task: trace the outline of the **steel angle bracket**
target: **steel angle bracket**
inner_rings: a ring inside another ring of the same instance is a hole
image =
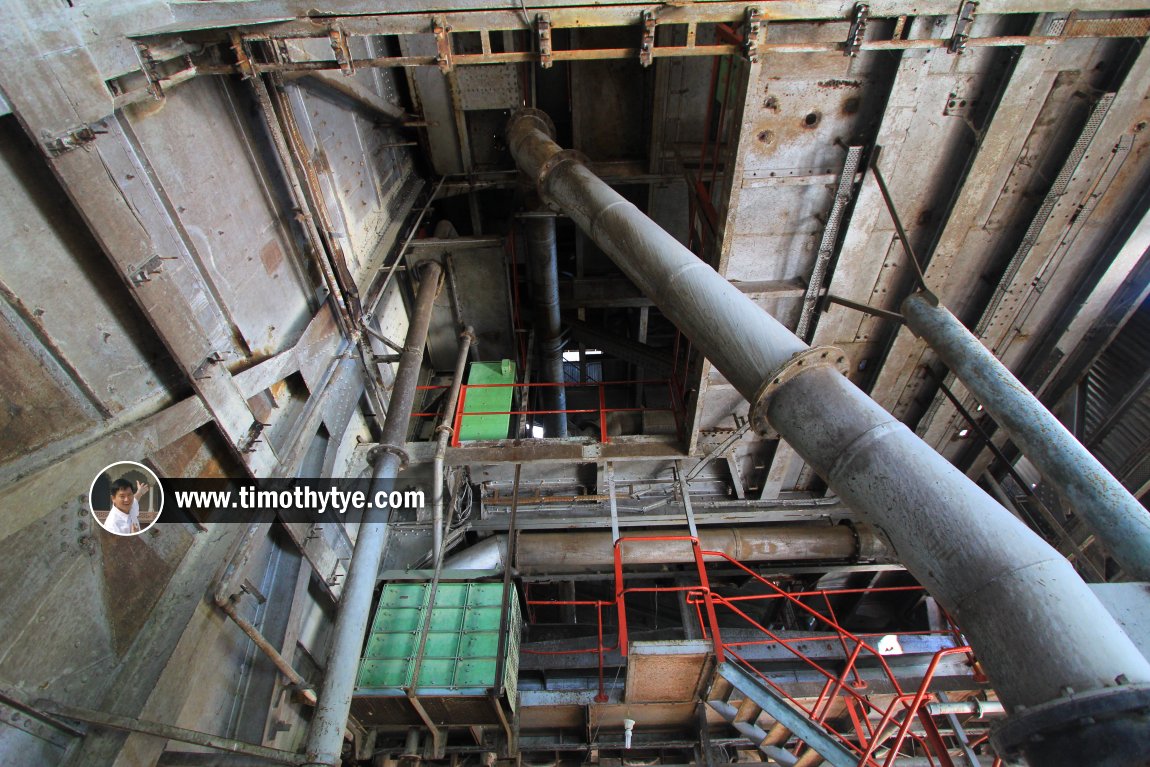
[[[655,45],[655,35],[657,23],[656,15],[653,11],[645,10],[641,12],[642,36],[639,48],[639,61],[642,67],[649,67],[653,61],[653,52]]]
[[[552,68],[553,62],[551,27],[551,18],[549,13],[541,13],[536,16],[535,23],[536,35],[538,43],[539,55],[539,63],[542,69]]]

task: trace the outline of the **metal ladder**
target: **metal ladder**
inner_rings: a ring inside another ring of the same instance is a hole
[[[716,669],[716,678],[708,697],[707,704],[733,726],[741,734],[753,742],[771,761],[784,767],[815,767],[825,762],[836,767],[856,767],[860,759],[822,727],[748,672],[730,662],[722,662]],[[796,756],[783,747],[793,733],[807,747]],[[756,724],[762,712],[771,717],[777,722],[768,732]],[[738,692],[742,697],[737,706],[730,701]]]

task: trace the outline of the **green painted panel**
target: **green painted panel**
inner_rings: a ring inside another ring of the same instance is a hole
[[[498,666],[498,638],[503,596],[503,583],[440,582],[436,588],[433,608],[428,622],[416,693],[422,697],[448,697],[452,695],[475,695],[476,691],[496,686],[495,674]],[[411,686],[425,621],[429,584],[404,582],[384,585],[366,645],[357,680],[356,695],[403,695],[405,687]],[[517,701],[518,651],[522,624],[517,597],[513,589],[507,596],[509,607],[509,630],[505,651],[507,659],[503,684],[509,704],[514,711]]]
[[[459,440],[486,440],[507,438],[510,419],[511,405],[515,386],[500,386],[469,388],[478,385],[501,384],[511,384],[515,383],[516,365],[508,359],[500,362],[475,362],[470,365],[463,407],[464,416],[461,418]],[[480,415],[468,416],[467,413],[497,413],[494,415]]]

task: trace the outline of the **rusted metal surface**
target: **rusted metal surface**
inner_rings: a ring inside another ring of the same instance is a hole
[[[379,16],[379,8],[366,0],[342,0],[328,8],[333,17],[365,17],[364,22],[394,24],[398,33],[415,33],[428,31],[431,8],[440,13],[456,33],[484,29],[522,29],[523,15],[507,9],[496,0],[473,3],[462,0],[446,0],[434,3],[410,2],[390,9],[387,16]],[[549,0],[532,7],[548,12],[555,27],[638,25],[639,16],[630,3],[618,1],[599,3],[594,12],[583,6],[573,6],[562,0]],[[809,0],[781,0],[761,9],[765,21],[823,20],[841,23],[842,33],[835,39],[844,40],[854,12],[854,0],[825,3]],[[173,4],[176,24],[195,25],[199,27],[261,21],[258,15],[253,18],[250,7],[236,8],[226,1],[210,0],[206,2]],[[698,22],[743,22],[746,4],[714,2],[700,5],[662,7],[658,16],[660,24]],[[903,0],[886,0],[870,3],[872,18],[894,18],[916,14],[945,17],[956,12],[956,5],[948,0],[931,0],[925,3],[908,3]],[[1043,4],[1016,0],[988,0],[980,5],[980,14],[1004,14],[1040,11],[1065,14],[1077,8],[1071,0],[1049,0]],[[303,19],[309,15],[309,6],[302,0],[292,0],[267,8],[263,16],[266,21],[291,16]],[[1107,8],[1116,13],[1141,10],[1143,6],[1135,0],[1109,0]],[[302,22],[296,22],[298,29],[307,29]]]
[[[118,655],[124,654],[149,616],[165,589],[176,566],[157,555],[147,541],[140,537],[120,537],[100,534],[97,530],[96,534],[101,550],[102,575],[108,620],[112,631],[113,646]]]
[[[699,532],[700,545],[707,550],[723,551],[737,560],[751,562],[816,560],[847,561],[859,556],[856,532],[850,526],[777,526],[746,528],[704,529]],[[519,539],[516,565],[524,574],[539,571],[567,572],[609,567],[613,562],[612,536],[609,531],[583,531],[579,532],[534,532],[522,534]],[[624,566],[695,562],[692,548],[688,541],[628,541],[624,540],[621,544]]]
[[[625,698],[627,703],[647,703],[697,700],[710,681],[714,659],[709,642],[632,642],[628,646]]]
[[[9,437],[0,448],[0,460],[8,461],[31,449],[40,447],[55,439],[72,436],[97,420],[99,416],[75,401],[66,383],[54,379],[46,368],[50,365],[37,356],[18,335],[15,328],[4,318],[0,323],[0,353],[6,361],[0,376],[0,386],[5,393],[6,406],[0,420],[0,426]]]

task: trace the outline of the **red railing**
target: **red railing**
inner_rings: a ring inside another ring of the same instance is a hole
[[[553,652],[557,654],[598,653],[599,700],[607,700],[603,676],[604,652],[615,649],[625,657],[628,652],[626,599],[629,594],[660,592],[686,592],[688,605],[693,606],[704,638],[712,642],[717,662],[735,662],[857,755],[859,767],[893,767],[908,739],[915,741],[931,763],[944,767],[954,767],[944,740],[924,705],[935,700],[929,688],[944,658],[965,654],[974,663],[970,648],[961,643],[961,636],[953,625],[942,631],[899,632],[903,637],[909,634],[943,636],[956,644],[936,651],[915,690],[905,691],[886,658],[870,640],[888,634],[856,634],[842,627],[831,604],[831,597],[848,594],[924,591],[921,585],[787,592],[725,553],[703,549],[695,536],[622,536],[614,546],[615,589],[612,600],[576,601],[526,599],[529,609],[541,605],[588,605],[596,607],[598,640],[597,648]],[[677,541],[690,546],[699,581],[698,585],[659,587],[627,587],[624,582],[624,547],[634,544]],[[744,654],[746,646],[777,645],[825,680],[821,691],[812,705],[806,705],[757,668]],[[819,622],[831,635],[824,637],[784,638],[747,614],[740,604],[780,599]],[[707,573],[707,561],[719,561],[749,576],[766,589],[765,594],[726,597],[712,590]],[[845,662],[837,669],[826,668],[794,646],[833,641],[841,646]],[[893,692],[889,703],[882,707],[861,691],[868,687],[860,672],[860,663],[868,657],[871,671],[877,670]],[[762,635],[762,639],[727,641],[722,638],[717,615],[725,609]],[[836,702],[840,699],[853,728],[853,737],[840,733],[826,723]],[[613,607],[616,615],[618,638],[614,647],[603,646],[603,611]],[[924,737],[911,731],[916,720],[922,725]],[[804,600],[822,600],[824,613]],[[875,754],[892,743],[883,758]]]
[[[676,381],[669,379],[643,379],[634,380],[576,383],[553,383],[547,382],[525,383],[466,384],[460,387],[459,397],[452,419],[452,447],[461,445],[460,434],[464,419],[473,417],[498,415],[515,416],[533,416],[558,414],[577,415],[594,415],[597,421],[600,442],[610,443],[608,415],[614,413],[659,412],[671,412],[681,439],[683,426],[681,401],[676,390]],[[497,388],[510,388],[516,391],[547,388],[558,386],[567,389],[597,389],[595,407],[557,409],[519,409],[465,412],[468,392],[473,390]],[[638,384],[667,387],[669,407],[648,407],[608,406],[607,401],[608,391]],[[439,412],[416,411],[412,413],[412,418],[430,418],[439,417]],[[447,389],[449,385],[427,385],[416,388],[425,391]]]

